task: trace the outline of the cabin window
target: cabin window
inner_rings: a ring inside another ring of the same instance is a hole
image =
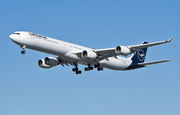
[[[47,37],[33,33],[30,32],[29,34],[32,36],[37,37],[35,38],[40,38],[47,39]]]

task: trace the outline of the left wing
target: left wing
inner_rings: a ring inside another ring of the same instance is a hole
[[[173,37],[169,39],[169,40],[157,42],[145,44],[138,45],[128,46],[131,50],[132,51],[136,51],[140,49],[153,46],[162,44],[170,42],[175,38]]]
[[[170,42],[175,38],[173,37],[168,40],[157,42],[150,43],[146,44],[135,45],[129,46],[118,46],[115,48],[101,49],[97,49],[93,51],[97,54],[97,55],[99,59],[99,60],[106,59],[109,57],[114,57],[112,56],[116,57],[118,55],[122,55],[126,56],[139,50],[140,49],[153,46],[162,44]]]

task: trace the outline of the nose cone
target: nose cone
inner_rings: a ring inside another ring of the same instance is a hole
[[[9,36],[12,41],[13,39],[13,35],[12,34]]]
[[[19,40],[18,40],[16,35],[12,34],[9,36],[11,40],[15,43],[18,43]]]

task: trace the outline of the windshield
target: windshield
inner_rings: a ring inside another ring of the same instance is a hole
[[[20,33],[14,33],[12,34],[20,35]]]

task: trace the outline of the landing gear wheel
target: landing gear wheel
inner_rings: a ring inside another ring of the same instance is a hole
[[[103,67],[98,67],[97,70],[99,71],[103,71]]]
[[[77,76],[79,73],[77,70],[76,72]]]
[[[102,71],[103,70],[103,66],[102,68],[99,63],[93,66],[96,68],[97,68],[98,71]]]
[[[102,69],[100,68],[96,69],[99,71]]]
[[[84,68],[85,71],[88,71],[88,68]]]
[[[89,67],[91,71],[92,69],[93,71],[93,67]]]
[[[73,68],[72,70],[73,72],[78,71],[78,68]]]
[[[94,65],[94,68],[97,68],[97,65]]]
[[[27,52],[24,50],[20,52],[22,53],[20,54],[25,54]]]
[[[100,70],[103,71],[103,67],[102,66]]]
[[[87,65],[89,66],[83,69],[86,71],[88,71],[93,70],[93,66],[90,66],[90,64]]]
[[[21,54],[25,54],[26,52],[24,49],[27,47],[24,45],[19,47],[24,50],[21,51]]]
[[[71,70],[77,74],[77,75],[82,73],[82,71],[78,69],[77,65],[78,67],[77,63],[73,63],[73,65],[76,67]]]
[[[83,72],[80,70],[79,69],[78,74],[81,74]]]
[[[82,73],[82,71],[80,70],[78,71],[76,71],[76,73],[77,75]]]

